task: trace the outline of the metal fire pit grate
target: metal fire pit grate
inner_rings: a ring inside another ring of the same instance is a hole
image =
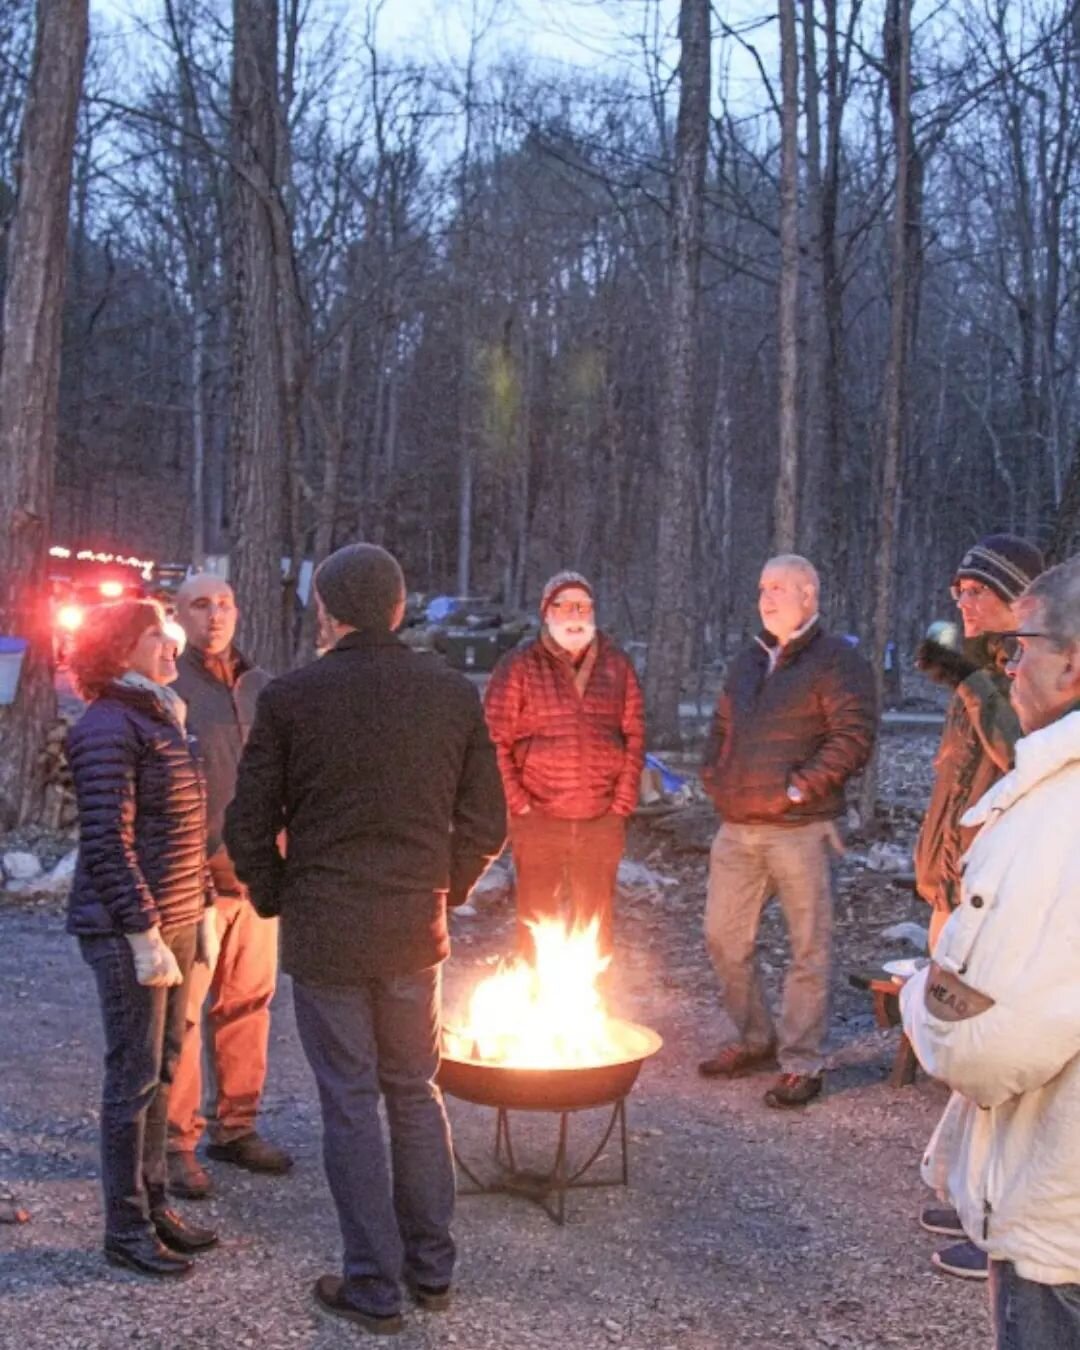
[[[549,1069],[524,1069],[447,1055],[442,1061],[437,1081],[447,1095],[496,1109],[493,1159],[497,1174],[486,1181],[454,1150],[456,1164],[469,1183],[460,1193],[464,1195],[517,1194],[539,1205],[557,1224],[565,1224],[567,1191],[629,1184],[629,1169],[626,1100],[645,1060],[661,1049],[662,1040],[652,1029],[622,1021],[618,1030],[625,1045],[627,1058],[599,1065]],[[509,1112],[514,1111],[557,1115],[558,1129],[554,1159],[547,1170],[520,1167],[514,1148]],[[569,1157],[570,1117],[578,1112],[600,1108],[610,1109],[600,1141],[581,1165],[571,1165]],[[619,1146],[616,1175],[600,1177],[591,1174],[617,1130]]]

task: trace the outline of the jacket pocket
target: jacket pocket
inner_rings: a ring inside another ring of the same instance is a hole
[[[962,978],[966,975],[976,950],[983,925],[993,901],[977,892],[965,896],[962,903],[952,914],[940,935],[934,951],[934,961],[943,970]]]

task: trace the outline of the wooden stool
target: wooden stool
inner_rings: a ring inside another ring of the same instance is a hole
[[[873,997],[875,1022],[879,1027],[886,1028],[901,1025],[899,999],[900,985],[888,975],[877,972],[850,972],[848,976],[849,984],[856,988],[869,991]],[[902,1033],[889,1077],[890,1085],[897,1088],[915,1083],[918,1064],[915,1054],[906,1035]]]

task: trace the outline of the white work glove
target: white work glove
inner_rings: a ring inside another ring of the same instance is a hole
[[[183,977],[173,952],[164,941],[158,927],[154,926],[144,932],[124,934],[132,949],[137,980],[140,985],[152,987],[165,987],[182,984]]]
[[[197,930],[196,960],[207,965],[212,972],[215,967],[220,951],[221,942],[217,924],[215,908],[211,906],[205,909]]]

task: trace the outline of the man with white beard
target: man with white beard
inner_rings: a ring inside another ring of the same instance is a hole
[[[617,870],[624,849],[626,822],[637,802],[645,745],[644,709],[640,686],[629,658],[596,627],[592,585],[578,572],[563,571],[548,580],[539,603],[543,627],[539,638],[506,655],[495,670],[486,694],[485,711],[497,754],[510,816],[509,826],[516,876],[519,947],[527,954],[532,950],[527,921],[560,915],[565,891],[570,922],[585,923],[598,918],[601,952],[611,954],[613,939],[613,905]]]

